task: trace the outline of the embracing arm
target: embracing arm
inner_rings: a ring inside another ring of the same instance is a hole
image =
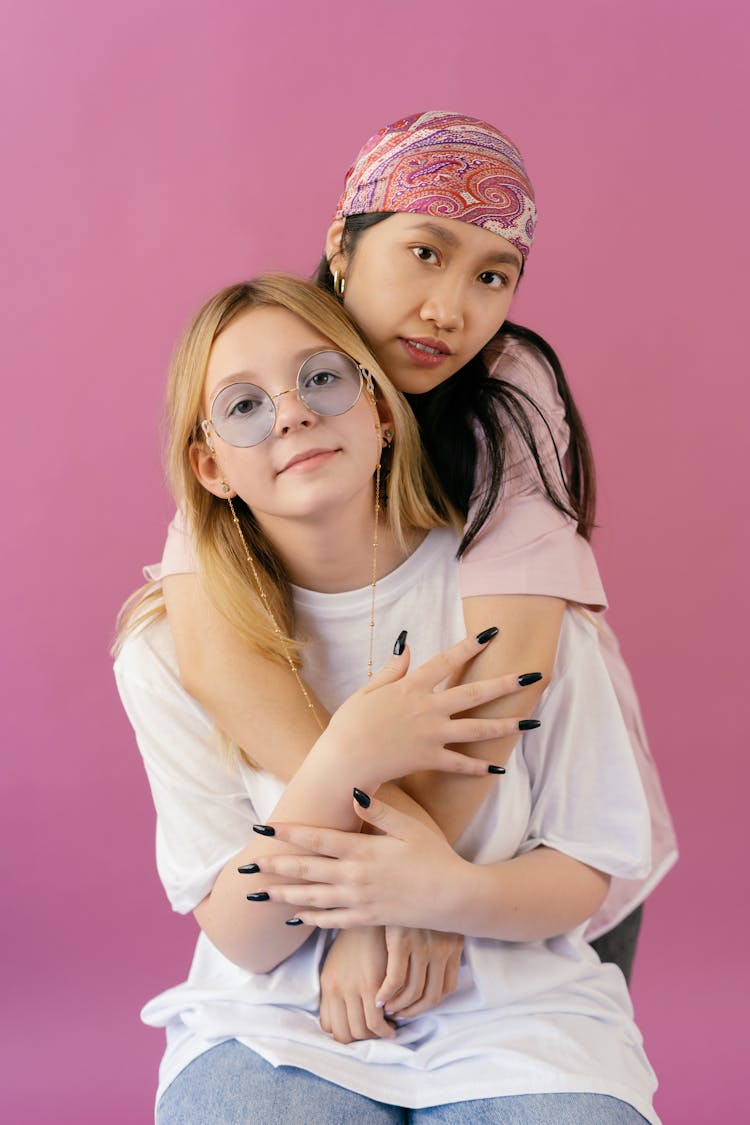
[[[500,623],[500,636],[495,644],[488,646],[464,672],[463,682],[527,672],[541,673],[541,679],[526,687],[518,695],[500,698],[473,710],[471,715],[488,718],[514,717],[524,720],[533,713],[544,689],[548,686],[554,665],[565,602],[558,598],[539,596],[508,596],[466,597],[463,602],[464,617],[468,634],[479,632],[486,620]],[[411,775],[401,785],[433,818],[450,841],[455,841],[488,795],[491,783],[487,777],[453,777],[432,772]],[[488,758],[500,765],[506,764],[519,737],[515,730],[511,735],[491,742],[464,745],[461,749],[466,754]]]
[[[273,900],[296,904],[296,914],[306,923],[329,928],[390,923],[449,931],[459,930],[466,935],[519,942],[541,940],[569,931],[599,908],[609,886],[609,875],[558,851],[542,846],[508,860],[476,865],[459,857],[445,841],[433,835],[411,817],[398,812],[374,798],[366,808],[353,805],[363,819],[379,828],[385,835],[367,836],[323,831],[313,834],[307,826],[278,825],[278,841],[287,841],[287,851],[265,861],[265,870],[284,874],[288,882],[304,874],[305,884],[277,886],[272,893]],[[289,842],[308,853],[303,857],[289,855]]]
[[[247,749],[253,761],[285,782],[290,781],[323,729],[311,711],[286,666],[274,662],[252,649],[234,628],[211,604],[194,572],[167,576],[162,585],[183,686],[204,708],[236,744]],[[330,717],[315,700],[315,711],[324,726]]]
[[[285,782],[290,780],[320,734],[320,727],[287,669],[254,652],[208,600],[195,574],[177,574],[164,579],[163,588],[183,686],[214,718],[219,725],[239,746],[252,746],[251,759]],[[526,719],[533,712],[553,667],[564,603],[556,598],[523,596],[465,598],[464,613],[468,635],[477,634],[491,621],[501,622],[500,641],[486,647],[464,672],[463,683],[532,670],[542,672],[543,679],[515,694],[491,702],[471,713],[480,717]],[[449,840],[456,840],[497,780],[490,778],[460,778],[432,772],[415,774],[401,783],[401,788],[423,808]],[[519,736],[515,733],[500,740],[462,745],[463,753],[505,764]],[[405,808],[393,785],[385,796]],[[316,701],[316,712],[326,724],[329,717]]]
[[[480,651],[481,644],[469,637],[446,652],[439,654],[407,676],[408,652],[391,659],[384,669],[339,708],[288,784],[272,815],[275,824],[302,820],[318,828],[332,827],[351,833],[360,826],[348,796],[356,781],[375,791],[384,782],[420,765],[466,773],[487,773],[488,763],[445,748],[446,743],[495,738],[506,733],[514,720],[453,719],[451,715],[465,711],[470,701],[482,702],[517,687],[513,679],[486,681],[436,692],[434,688]],[[195,910],[197,920],[214,944],[234,962],[254,972],[268,971],[287,957],[309,934],[304,929],[282,925],[290,915],[268,898],[273,886],[264,887],[261,876],[268,873],[267,861],[280,849],[272,831],[258,834],[222,868],[210,894]],[[255,896],[249,906],[243,899],[249,893]],[[246,866],[259,864],[261,875]],[[421,825],[429,835],[436,835],[432,828]],[[248,875],[255,881],[250,891]]]

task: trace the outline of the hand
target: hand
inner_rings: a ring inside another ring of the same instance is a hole
[[[489,719],[453,717],[478,706],[520,690],[518,676],[512,675],[439,689],[439,685],[456,674],[484,649],[485,643],[469,637],[436,656],[408,675],[408,648],[399,656],[394,656],[378,674],[339,707],[314,749],[318,756],[331,752],[339,762],[344,755],[349,775],[356,774],[359,783],[371,792],[384,782],[425,770],[437,770],[476,776],[503,771],[489,762],[445,748],[448,743],[479,742],[503,737],[519,731],[519,717]]]
[[[322,1029],[340,1043],[376,1038],[394,1038],[395,1030],[386,1018],[383,1007],[376,1006],[376,994],[386,972],[387,951],[383,927],[360,927],[343,931],[334,940],[329,950],[320,975],[321,1002],[320,1007],[320,1022]]]
[[[421,927],[451,932],[460,931],[460,909],[454,889],[460,886],[464,895],[472,893],[475,868],[456,854],[445,839],[414,818],[373,798],[364,809],[356,799],[353,804],[360,818],[380,830],[384,835],[372,835],[276,822],[275,839],[299,847],[304,854],[275,854],[262,857],[261,872],[283,875],[292,882],[268,887],[272,901],[289,903],[302,923],[323,928],[345,928],[377,925]]]
[[[385,940],[388,956],[386,977],[375,997],[376,1004],[383,1004],[388,1017],[410,1018],[422,1013],[437,1005],[443,997],[453,992],[456,988],[464,939],[463,935],[445,933],[424,929],[412,929],[396,926],[386,926]]]

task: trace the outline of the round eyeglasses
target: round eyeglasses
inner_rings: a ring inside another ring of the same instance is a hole
[[[373,385],[370,373],[349,356],[338,351],[321,351],[311,356],[303,362],[298,372],[295,386],[272,396],[260,387],[248,382],[238,382],[222,388],[213,399],[210,410],[210,425],[222,440],[235,447],[250,447],[260,443],[272,433],[276,418],[276,400],[286,394],[296,391],[300,402],[311,411],[322,416],[335,416],[343,414],[352,409],[360,397],[363,379],[372,395]],[[203,421],[202,426],[206,429],[209,421]]]

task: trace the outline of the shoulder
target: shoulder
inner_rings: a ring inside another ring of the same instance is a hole
[[[532,400],[550,423],[554,417],[564,420],[564,405],[559,393],[555,374],[550,364],[540,350],[529,342],[508,336],[499,336],[488,344],[483,353],[489,375],[493,378],[507,383]]]

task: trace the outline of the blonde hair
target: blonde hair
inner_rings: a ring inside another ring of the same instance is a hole
[[[209,599],[251,645],[277,662],[298,661],[301,640],[295,636],[293,606],[288,579],[271,543],[258,526],[249,507],[238,496],[233,501],[248,548],[253,557],[271,610],[281,631],[281,637],[265,609],[246,560],[245,551],[226,500],[213,495],[196,478],[191,459],[191,447],[206,440],[202,429],[204,384],[211,350],[220,333],[241,313],[263,306],[282,307],[302,319],[370,372],[379,394],[389,411],[394,438],[393,445],[383,452],[383,480],[387,488],[387,504],[383,507],[392,530],[402,547],[409,529],[426,529],[459,522],[451,509],[434,498],[440,494],[424,458],[416,420],[402,396],[388,380],[341,305],[332,296],[303,279],[280,273],[267,273],[252,281],[227,287],[206,302],[189,325],[173,357],[168,381],[166,405],[167,441],[166,462],[169,481],[177,503],[182,508],[197,551],[199,577]],[[118,618],[116,650],[129,632],[165,614],[160,585],[151,582],[139,590],[125,603]]]

